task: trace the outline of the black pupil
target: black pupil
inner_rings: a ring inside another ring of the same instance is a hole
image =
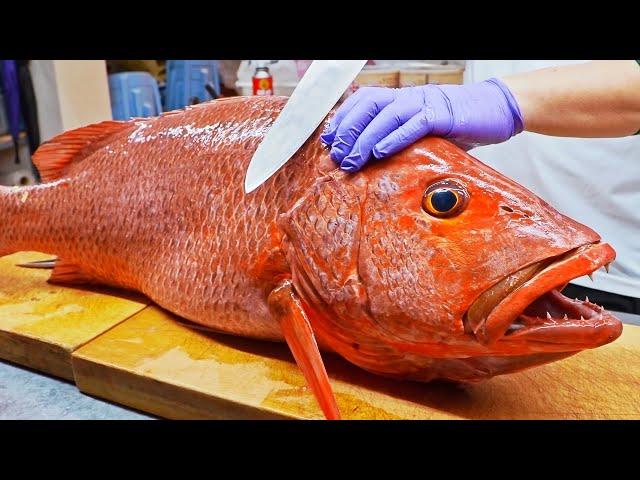
[[[431,202],[434,209],[439,212],[444,213],[449,211],[454,208],[457,202],[457,198],[455,194],[450,190],[438,190],[433,193],[431,198]]]

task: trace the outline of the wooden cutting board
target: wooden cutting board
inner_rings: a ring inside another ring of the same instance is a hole
[[[315,419],[324,418],[285,345],[205,333],[187,327],[176,318],[156,307],[149,307],[74,352],[72,358],[77,385],[82,391],[167,418],[292,418]],[[598,349],[586,351],[562,361],[510,375],[497,377],[482,384],[462,387],[439,383],[426,384],[388,380],[365,372],[334,355],[324,354],[325,361],[343,418],[351,419],[640,419],[640,327],[626,325],[622,337],[612,344]]]
[[[20,268],[15,264],[52,258],[51,255],[32,252],[23,252],[0,258],[0,358],[73,381],[73,372],[71,366],[71,352],[143,309],[149,301],[140,295],[100,288],[96,289],[77,289],[48,284],[50,270]]]
[[[48,373],[75,381],[82,391],[168,418],[322,418],[321,412],[285,345],[205,333],[186,326],[180,320],[156,307],[145,308],[148,302],[145,298],[125,292],[105,289],[79,289],[51,285],[46,282],[50,271],[16,268],[16,263],[45,259],[50,256],[37,253],[20,253],[0,259],[0,357]],[[640,419],[640,327],[625,325],[623,336],[611,345],[582,353],[562,361],[464,388],[438,383],[426,384],[388,380],[365,372],[334,355],[324,354],[325,360],[343,417],[353,419],[573,418]]]

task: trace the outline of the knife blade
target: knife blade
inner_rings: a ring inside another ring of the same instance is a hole
[[[246,172],[244,187],[246,193],[250,193],[261,185],[284,165],[299,149],[314,132],[364,66],[368,60],[315,60],[311,65],[293,92],[290,98],[254,154]]]

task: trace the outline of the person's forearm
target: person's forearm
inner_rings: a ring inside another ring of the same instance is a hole
[[[636,61],[594,61],[582,64],[544,69],[505,77],[501,79],[510,89],[517,101],[524,120],[524,127],[527,131],[556,136],[589,137],[616,137],[632,135],[640,130],[640,67]]]

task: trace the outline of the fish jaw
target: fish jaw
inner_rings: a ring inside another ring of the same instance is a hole
[[[532,266],[528,266],[529,273],[533,273],[530,278],[521,278],[516,288],[511,288],[504,298],[492,299],[495,303],[486,317],[481,319],[470,317],[475,305],[506,281],[520,273],[516,272],[482,295],[469,309],[465,322],[480,343],[497,352],[514,350],[544,352],[578,351],[589,348],[595,348],[613,341],[622,334],[622,325],[619,319],[599,306],[588,301],[572,300],[559,293],[570,280],[589,274],[600,268],[608,266],[615,258],[615,252],[609,244],[598,242],[584,245],[554,259],[538,263],[538,272],[531,272]]]

